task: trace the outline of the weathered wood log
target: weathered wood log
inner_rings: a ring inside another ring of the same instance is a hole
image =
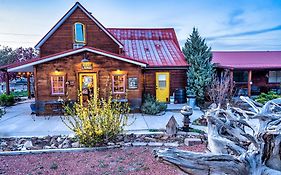
[[[240,97],[243,101],[248,103],[251,107],[253,111],[247,111],[227,105],[226,109],[222,109],[219,105],[212,105],[212,108],[205,113],[208,123],[208,148],[211,153],[196,153],[174,149],[155,150],[155,154],[158,159],[170,164],[174,165],[184,172],[192,175],[211,174],[234,174],[267,175],[272,174],[274,175],[281,174],[281,121],[281,99],[275,99],[268,102],[262,106],[247,97]],[[254,120],[258,121],[255,126]]]

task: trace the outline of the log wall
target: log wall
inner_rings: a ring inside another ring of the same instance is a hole
[[[36,91],[36,100],[41,101],[48,101],[57,100],[59,97],[65,99],[77,100],[78,95],[79,83],[79,73],[83,73],[90,72],[97,73],[97,86],[99,90],[99,97],[107,97],[111,90],[111,76],[113,72],[119,69],[121,73],[125,73],[127,78],[126,77],[126,94],[123,94],[121,94],[121,98],[126,98],[127,93],[127,97],[129,102],[132,107],[139,107],[141,104],[143,89],[143,75],[141,67],[136,65],[99,55],[88,53],[89,59],[93,64],[93,70],[82,70],[81,63],[84,53],[82,53],[52,61],[38,65],[37,65],[35,69],[36,77],[35,81]],[[68,85],[65,85],[65,95],[51,95],[51,75],[55,73],[55,72],[60,74],[65,75],[65,82],[73,82]],[[128,90],[128,84],[127,79],[130,77],[138,77],[138,88],[133,90]]]
[[[74,24],[77,22],[83,23],[85,26],[86,32],[86,45],[104,50],[115,53],[119,53],[119,46],[87,16],[81,9],[77,8],[73,13],[53,34],[40,48],[40,57],[43,57],[48,55],[57,53],[65,51],[73,48],[74,38]]]
[[[145,70],[144,74],[145,78],[145,83],[144,87],[145,93],[149,93],[155,96],[156,96],[156,72],[169,72],[170,74],[170,96],[172,96],[176,89],[179,88],[184,88],[187,86],[186,83],[187,78],[186,75],[186,70],[181,69],[175,70],[177,69],[162,69],[164,70],[158,69],[148,69],[150,70]]]

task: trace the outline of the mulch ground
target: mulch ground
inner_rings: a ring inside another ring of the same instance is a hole
[[[160,162],[155,159],[153,155],[153,147],[124,147],[122,148],[112,149],[100,151],[82,153],[48,153],[32,155],[4,156],[0,156],[0,174],[17,175],[23,174],[28,175],[48,174],[57,175],[70,175],[74,174],[91,175],[131,175],[135,174],[142,175],[177,175],[182,174],[174,167]],[[179,148],[191,151],[202,152],[206,149],[205,144]]]

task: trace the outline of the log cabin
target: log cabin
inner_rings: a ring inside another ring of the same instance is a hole
[[[110,92],[121,100],[128,101],[132,109],[137,109],[141,106],[143,95],[149,93],[155,96],[161,102],[169,102],[169,98],[174,93],[177,88],[186,88],[186,73],[188,65],[180,48],[174,28],[107,28],[101,23],[88,11],[78,2],[51,28],[51,29],[38,43],[35,48],[39,50],[40,54],[39,58],[33,59],[8,66],[7,72],[26,72],[34,76],[35,98],[35,104],[44,104],[44,110],[39,114],[46,115],[53,114],[58,111],[53,106],[58,99],[67,99],[75,101],[85,102],[93,95],[98,95],[98,97],[107,97]]]

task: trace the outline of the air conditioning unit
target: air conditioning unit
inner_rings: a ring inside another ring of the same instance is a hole
[[[86,45],[83,43],[74,43],[73,45],[73,49],[83,48],[82,47]]]

